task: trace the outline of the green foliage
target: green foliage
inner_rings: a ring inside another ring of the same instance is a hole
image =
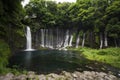
[[[58,3],[58,4],[53,1],[37,0],[32,0],[25,8],[26,12],[28,16],[28,19],[26,19],[30,21],[26,22],[27,25],[31,26],[31,27],[34,32],[40,29],[41,28],[55,28],[57,27],[62,28],[60,27],[65,28],[69,28],[69,25],[66,24],[70,24],[71,21],[69,21],[70,19],[68,9],[71,4],[71,3],[66,2],[62,3]],[[33,15],[37,16],[35,17],[37,18],[32,18]]]
[[[8,63],[8,59],[10,55],[11,52],[10,51],[8,44],[7,44],[2,40],[0,40],[0,75],[2,73],[3,74],[7,72],[8,70],[6,67]]]
[[[23,44],[22,40],[23,41],[24,41],[23,38],[24,37],[23,32],[23,26],[22,22],[21,22],[24,16],[24,12],[25,13],[21,4],[21,1],[23,0],[11,0],[13,1],[7,0],[0,0],[0,74],[4,74],[11,71],[12,70],[6,67],[8,64],[8,59],[11,55],[10,53],[14,52],[17,49],[23,47],[22,43]]]
[[[9,69],[8,72],[10,72],[14,74],[14,75],[27,74],[29,72],[25,70],[20,70],[15,68],[13,69]]]
[[[111,38],[107,40],[113,41],[113,39],[119,39],[120,29],[120,9],[119,10],[120,4],[119,6],[120,1],[118,0],[101,0],[103,1],[97,0],[77,0],[77,2],[75,3],[70,3],[66,2],[62,3],[55,3],[54,1],[36,0],[31,0],[30,2],[25,8],[28,17],[29,18],[25,19],[25,23],[31,27],[33,32],[35,32],[39,30],[41,28],[64,28],[76,30],[77,33],[81,31],[87,33],[92,31],[94,36],[99,38],[99,33],[103,35],[103,38],[106,32],[106,37],[109,38]],[[98,40],[92,45],[100,45],[99,40]],[[33,18],[34,14],[36,17]],[[88,34],[85,35],[89,35],[89,33]],[[89,42],[88,46],[90,44]]]
[[[98,49],[84,48],[80,48],[80,47],[77,49],[73,49],[78,51],[82,54],[87,58],[91,60],[94,60],[99,61],[105,63],[107,63],[115,67],[120,68],[120,50],[119,52],[120,48],[109,48],[97,50]]]
[[[31,26],[32,30],[35,31],[39,30],[41,28],[50,27],[48,26],[52,27],[56,24],[56,20],[55,22],[56,17],[57,5],[56,6],[55,2],[51,1],[38,0],[34,0],[30,1],[30,2],[25,8],[28,18],[27,20],[30,20],[24,24],[26,24],[30,26]],[[35,16],[35,17],[32,16],[36,15]]]
[[[11,0],[13,1],[7,0],[0,0],[0,38],[2,39],[7,43],[8,43],[9,46],[12,51],[14,51],[17,49],[15,48],[20,48],[21,46],[21,44],[18,44],[19,42],[22,43],[21,41],[23,41],[22,36],[23,38],[23,26],[22,22],[21,22],[24,16],[24,12],[23,8],[21,4],[21,0]]]
[[[101,55],[107,55],[116,56],[120,56],[119,49],[120,48],[109,48],[105,49],[99,50],[100,51],[96,54]]]
[[[30,3],[23,9],[21,2],[23,0],[11,0],[13,1],[7,0],[0,0],[0,40],[1,38],[0,42],[0,73],[4,72],[5,68],[5,67],[8,63],[7,59],[8,59],[10,51],[10,48],[12,52],[13,51],[19,48],[23,48],[24,38],[24,25],[22,24],[29,25],[31,28],[33,33],[37,31],[41,28],[67,28],[75,30],[79,29],[80,37],[82,37],[83,32],[88,32],[92,31],[97,39],[95,44],[99,44],[99,37],[98,33],[100,33],[104,34],[104,32],[108,32],[107,38],[108,36],[108,40],[112,42],[114,38],[115,39],[119,42],[120,36],[120,0],[79,0],[75,3],[70,3],[66,2],[62,3],[55,3],[54,1],[38,0],[30,0]],[[86,48],[80,49],[78,48],[77,50],[82,52],[87,58],[94,60],[105,62],[118,67],[117,64],[119,64],[120,58],[119,48],[111,48],[99,50]],[[17,73],[17,70],[13,70],[13,73]],[[118,62],[119,63],[114,63],[114,62]],[[111,44],[113,43],[108,43]]]
[[[101,50],[103,51],[100,51],[96,54],[101,55],[107,55],[108,52]]]

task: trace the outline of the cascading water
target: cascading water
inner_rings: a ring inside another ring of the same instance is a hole
[[[44,47],[44,29],[41,29],[41,46]]]
[[[69,46],[72,46],[73,35],[71,33],[70,37]]]
[[[66,36],[64,44],[64,48],[66,48],[68,46],[69,38],[69,30],[67,30],[66,35]]]
[[[27,29],[26,34],[26,40],[27,38],[26,45],[26,50],[24,51],[29,51],[33,50],[32,47],[32,43],[31,45],[32,41],[30,28],[28,25],[27,27],[26,31]]]
[[[73,36],[71,34],[71,39],[69,39],[70,37],[69,30],[60,29],[56,28],[58,29],[40,29],[40,31],[39,31],[41,35],[42,36],[37,36],[40,37],[40,41],[39,39],[41,47],[44,47],[54,49],[63,49],[70,45],[71,47],[72,45],[72,40]]]
[[[78,34],[76,44],[76,48],[78,48],[80,40],[80,36]]]

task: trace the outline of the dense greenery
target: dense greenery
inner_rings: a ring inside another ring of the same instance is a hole
[[[8,63],[8,59],[10,55],[10,53],[11,53],[8,45],[2,40],[0,40],[0,73],[6,73],[7,72],[7,68],[6,67]]]
[[[81,42],[79,43],[82,43],[82,47],[87,46],[94,48],[102,48],[110,46],[116,46],[116,47],[120,46],[120,14],[119,16],[120,12],[120,1],[118,0],[81,0],[77,0],[76,3],[70,3],[66,2],[62,3],[58,3],[58,4],[53,1],[37,0],[31,0],[30,2],[25,8],[27,15],[25,20],[25,24],[31,26],[33,32],[36,36],[35,32],[42,28],[59,28],[72,29],[75,33],[76,31],[76,37],[79,36],[80,36]],[[85,41],[85,43],[82,42]]]
[[[8,63],[8,59],[14,52],[15,51],[22,47],[23,49],[23,40],[24,42],[23,35],[24,37],[23,32],[23,25],[21,21],[23,18],[24,14],[24,10],[21,4],[21,0],[0,0],[0,75],[1,73],[3,74],[9,72],[7,71],[12,71],[8,68],[7,67]],[[14,70],[13,70],[14,72],[16,71]]]
[[[13,1],[7,0],[0,0],[0,38],[4,40],[9,46],[12,51],[12,52],[21,47],[21,46],[23,47],[21,43],[24,43],[22,42],[23,40],[22,41],[23,34],[23,25],[21,21],[22,20],[24,15],[24,11],[21,4],[21,0],[11,0]]]
[[[101,48],[110,46],[114,46],[116,47],[120,46],[120,14],[119,16],[120,11],[119,6],[120,8],[120,1],[118,0],[100,0],[102,1],[96,0],[77,0],[76,3],[70,3],[66,2],[62,3],[57,3],[53,1],[39,0],[31,0],[24,10],[21,4],[21,0],[15,0],[11,2],[12,1],[1,0],[0,3],[0,38],[4,40],[10,47],[11,51],[15,51],[16,49],[23,48],[25,44],[24,37],[24,25],[28,25],[32,28],[33,36],[36,35],[37,31],[42,28],[61,28],[70,29],[77,33],[73,35],[76,37],[80,37],[80,44],[78,45],[82,45],[82,47],[86,46],[94,48]],[[76,42],[76,38],[75,38],[73,42]],[[85,43],[83,43],[83,40],[85,40]]]
[[[4,73],[6,69],[6,65],[8,64],[8,58],[11,54],[20,49],[20,50],[24,48],[25,44],[25,37],[24,32],[26,25],[30,26],[32,30],[33,36],[36,35],[37,31],[42,28],[61,28],[73,30],[73,31],[77,33],[73,34],[75,38],[73,42],[74,45],[77,37],[80,37],[80,44],[82,47],[86,46],[88,47],[92,47],[90,48],[79,48],[75,50],[81,51],[88,59],[95,60],[111,64],[112,65],[120,68],[120,53],[119,48],[109,48],[100,50],[94,49],[90,49],[93,48],[98,48],[115,47],[119,47],[120,45],[120,0],[77,0],[76,3],[71,3],[67,2],[61,3],[57,3],[53,1],[47,0],[49,1],[43,0],[30,0],[30,3],[23,8],[21,4],[21,0],[0,0],[0,73]],[[85,43],[83,43],[84,41],[85,39]]]
[[[120,50],[119,52],[120,48],[110,48],[98,50],[98,49],[84,48],[82,48],[78,47],[80,48],[75,49],[77,48],[71,50],[76,50],[80,52],[82,54],[87,58],[91,60],[99,61],[100,62],[107,63],[115,67],[120,68]]]

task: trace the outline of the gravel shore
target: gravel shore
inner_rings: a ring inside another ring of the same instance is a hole
[[[40,75],[33,73],[35,72],[29,71],[27,74],[15,75],[11,73],[5,74],[7,75],[2,75],[0,76],[0,80],[120,80],[120,78],[117,77],[109,73],[100,72],[90,71],[77,72],[79,71],[72,72],[69,72],[63,71],[59,74],[54,73],[46,74],[38,74]]]

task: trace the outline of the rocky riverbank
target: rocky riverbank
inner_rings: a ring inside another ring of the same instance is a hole
[[[15,75],[11,73],[5,74],[7,75],[2,75],[0,76],[0,80],[120,80],[120,78],[118,78],[115,76],[109,73],[100,72],[90,71],[77,72],[79,71],[71,72],[62,71],[60,74],[51,73],[49,74],[42,74],[38,75],[31,71],[26,74],[16,75]]]

